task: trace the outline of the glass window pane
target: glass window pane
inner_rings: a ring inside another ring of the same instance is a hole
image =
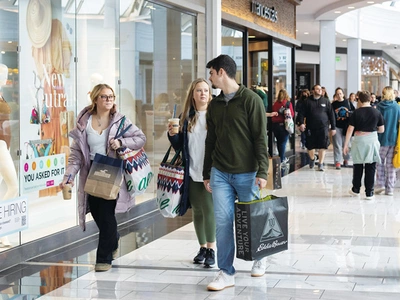
[[[221,53],[228,55],[234,59],[237,65],[236,81],[239,83],[243,83],[243,32],[235,29],[230,28],[226,26],[222,26],[221,31],[222,29],[222,34]]]
[[[175,106],[177,117],[182,110],[187,88],[194,78],[195,71],[197,65],[194,44],[195,30],[195,17],[178,11],[145,1],[139,3],[139,1],[134,4],[129,18],[120,18],[121,40],[120,44],[121,54],[120,72],[121,76],[121,107],[127,114],[145,133],[147,140],[145,147],[146,152],[150,160],[155,176],[145,194],[135,198],[136,202],[140,203],[155,197],[157,172],[160,163],[169,146],[169,142],[166,133],[168,119],[172,116]]]

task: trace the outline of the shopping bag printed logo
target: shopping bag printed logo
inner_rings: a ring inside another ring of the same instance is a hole
[[[271,248],[275,248],[282,245],[287,244],[287,240],[285,240],[281,242],[278,241],[278,239],[284,237],[284,234],[278,221],[278,220],[275,215],[271,208],[270,209],[269,207],[267,220],[264,226],[264,228],[260,241],[261,243],[257,249],[256,253],[257,252],[267,249]]]
[[[96,171],[92,174],[95,176],[106,178],[110,178],[111,176],[111,174],[107,173],[107,170],[98,170],[100,171]]]
[[[137,188],[138,191],[145,191],[147,188],[151,180],[154,176],[155,175],[151,172],[149,172],[147,176],[148,177],[143,177],[140,181]],[[128,192],[131,192],[134,187],[133,180],[127,180],[126,185],[127,183],[127,188]]]
[[[160,197],[157,197],[157,203],[161,211],[166,209],[173,204],[168,196],[168,194],[164,192],[165,193],[162,193]],[[179,203],[175,208],[172,209],[171,213],[172,215],[176,215],[179,213],[180,205]]]

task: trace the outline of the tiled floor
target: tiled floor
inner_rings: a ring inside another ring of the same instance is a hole
[[[93,251],[75,261],[70,261],[71,266],[64,264],[64,274],[68,272],[74,275],[61,287],[47,293],[40,299],[183,299],[228,299],[308,300],[313,299],[336,300],[369,299],[400,299],[400,184],[395,189],[395,196],[376,195],[374,200],[364,200],[364,194],[360,198],[350,197],[348,193],[352,177],[352,168],[344,168],[337,170],[329,164],[325,172],[309,169],[308,165],[282,178],[283,188],[272,193],[287,196],[289,203],[289,250],[269,257],[265,276],[253,279],[250,275],[251,262],[236,260],[236,286],[220,292],[208,292],[205,287],[217,273],[217,269],[205,269],[191,262],[198,249],[193,224],[190,223],[149,243],[145,242],[130,253],[124,252],[124,244],[138,243],[137,234],[124,236],[120,258],[113,262],[113,267],[110,271],[96,274],[93,270],[94,255]],[[325,161],[332,162],[332,156],[330,152]],[[24,294],[29,298],[28,283]],[[6,293],[2,291],[5,300]]]

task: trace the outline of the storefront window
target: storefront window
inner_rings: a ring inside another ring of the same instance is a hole
[[[178,117],[183,109],[187,89],[193,80],[197,64],[194,45],[195,31],[195,17],[184,13],[145,1],[141,1],[138,5],[133,6],[132,11],[126,12],[120,18],[121,41],[120,45],[121,53],[120,67],[121,79],[121,108],[145,133],[147,140],[145,147],[146,152],[150,160],[155,176],[145,194],[136,198],[136,203],[155,198],[157,172],[159,164],[170,144],[166,135],[168,119],[175,113]]]
[[[280,44],[273,41],[273,54],[272,52],[273,60],[273,69],[272,94],[274,98],[273,101],[276,101],[278,93],[281,89],[285,89],[289,95],[291,99],[293,99],[292,90],[292,86],[293,82],[292,77],[292,48]],[[286,144],[286,152],[294,148],[294,135],[289,139],[290,142]],[[294,105],[294,102],[291,103]]]
[[[273,42],[273,94],[276,99],[280,89],[286,89],[288,93],[291,98],[293,97],[292,92],[292,60],[291,47],[288,47],[275,42]]]
[[[19,186],[18,182],[19,172],[19,158],[18,154],[20,135],[20,118],[19,113],[20,109],[18,56],[17,49],[19,43],[18,36],[18,8],[9,1],[3,2],[0,8],[0,213],[0,252],[6,250],[11,246],[15,246],[19,244],[19,233],[4,234],[7,229],[7,223],[12,218],[2,214],[8,207],[7,202],[19,196]]]
[[[222,34],[221,53],[228,55],[234,59],[237,65],[236,81],[239,83],[243,83],[243,67],[244,69],[243,62],[243,32],[235,29],[230,28],[226,26],[222,26]]]
[[[54,0],[50,1],[21,0],[4,3],[0,9],[0,96],[0,147],[0,199],[23,197],[27,202],[27,229],[4,235],[0,230],[0,238],[5,235],[13,247],[78,225],[77,212],[77,179],[70,200],[64,200],[58,187],[66,167],[72,141],[68,136],[69,131],[75,126],[77,114],[90,103],[89,91],[98,83],[106,83],[112,86],[116,92],[118,109],[142,129],[148,139],[145,147],[155,174],[161,160],[169,145],[166,135],[167,121],[175,109],[176,115],[180,114],[188,85],[193,80],[197,70],[195,41],[195,16],[146,1],[124,0],[74,1]],[[156,175],[146,193],[136,199],[136,204],[155,198]]]

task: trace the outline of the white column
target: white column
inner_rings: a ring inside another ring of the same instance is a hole
[[[361,89],[361,40],[357,38],[348,38],[347,41],[347,96],[351,93],[355,93]]]
[[[206,58],[207,62],[221,54],[221,38],[222,40],[221,33],[221,0],[206,0]]]
[[[336,48],[335,21],[320,21],[320,80],[319,84],[326,87],[326,91],[331,99],[333,95],[336,87],[335,85],[336,65],[335,55],[336,57]]]

